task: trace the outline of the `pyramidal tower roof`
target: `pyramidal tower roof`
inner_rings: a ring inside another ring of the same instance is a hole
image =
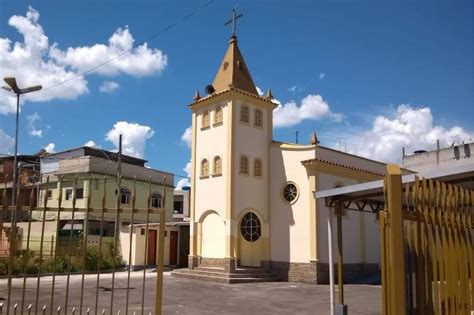
[[[258,93],[249,71],[237,43],[237,38],[234,34],[230,39],[229,46],[212,84],[216,92],[219,92],[227,89],[230,87],[235,88],[257,95]]]

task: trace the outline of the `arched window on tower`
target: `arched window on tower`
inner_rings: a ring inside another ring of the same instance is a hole
[[[262,122],[262,111],[260,109],[256,109],[255,111],[254,120],[254,125],[257,127],[262,127],[263,123]]]
[[[216,107],[214,115],[214,124],[219,124],[223,122],[223,111],[221,106],[217,106],[219,107]]]
[[[249,174],[249,168],[248,157],[244,155],[242,155],[240,159],[240,174]]]
[[[209,113],[209,111],[205,111],[204,113],[203,111],[202,118],[202,126],[200,127],[204,128],[208,128],[210,124]]]
[[[209,176],[209,163],[207,159],[203,159],[201,162],[201,177],[205,177]]]
[[[222,165],[221,158],[218,156],[217,155],[214,159],[213,168],[213,175],[221,175],[222,173]]]
[[[243,105],[241,106],[240,117],[240,121],[244,123],[249,123],[249,109],[247,105]]]
[[[254,176],[257,177],[262,177],[263,172],[262,169],[262,162],[260,158],[256,158],[254,161]]]

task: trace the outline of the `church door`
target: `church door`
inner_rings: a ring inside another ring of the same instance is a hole
[[[240,253],[240,265],[242,266],[261,267],[261,224],[260,220],[256,214],[252,212],[248,212],[242,219],[240,223],[240,235],[239,239]]]

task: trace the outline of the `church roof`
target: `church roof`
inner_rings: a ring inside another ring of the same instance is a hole
[[[226,90],[230,87],[234,88],[253,94],[258,95],[257,90],[238,46],[236,36],[232,36],[230,40],[228,49],[222,61],[214,80],[212,84],[216,92]]]

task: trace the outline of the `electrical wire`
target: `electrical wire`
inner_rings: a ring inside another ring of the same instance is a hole
[[[195,9],[187,14],[181,18],[181,20],[171,24],[167,26],[160,31],[156,33],[149,36],[143,40],[139,42],[137,46],[142,45],[151,40],[157,37],[176,26],[184,22],[191,17],[197,14],[198,12],[207,7],[215,1],[213,0],[209,0],[201,6]],[[121,52],[117,55],[86,70],[77,74],[70,78],[57,83],[47,87],[43,88],[40,92],[57,87],[68,82],[83,76],[111,62],[132,51],[135,48],[131,48]]]

